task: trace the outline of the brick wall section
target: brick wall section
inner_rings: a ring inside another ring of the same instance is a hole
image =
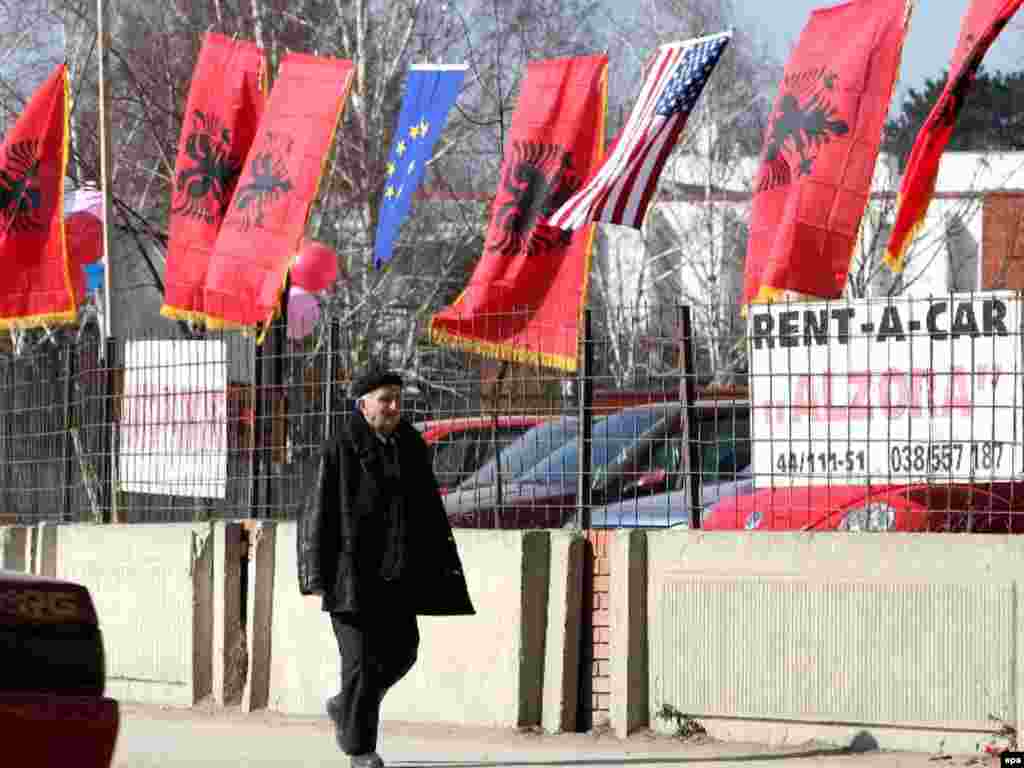
[[[587,729],[607,723],[610,716],[610,609],[610,574],[609,542],[612,531],[589,531],[585,575],[584,600],[589,602],[589,610],[585,611],[585,637],[589,639],[581,655],[582,666],[581,675],[585,696],[581,697],[582,721]]]
[[[998,192],[985,195],[983,206],[982,255],[982,280],[981,289],[1001,289],[1024,290],[1024,192]]]

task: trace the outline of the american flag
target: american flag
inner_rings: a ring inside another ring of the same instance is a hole
[[[621,224],[639,229],[665,163],[703,89],[732,35],[731,30],[719,34],[661,46],[652,61],[638,100],[613,150],[596,173],[583,188],[567,201],[550,217],[548,223],[563,230],[576,230],[593,221]]]

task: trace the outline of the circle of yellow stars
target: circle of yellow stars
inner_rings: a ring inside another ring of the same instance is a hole
[[[425,118],[421,118],[420,122],[413,125],[408,129],[408,140],[413,141],[426,137],[430,129],[430,125]],[[403,184],[388,183],[385,189],[384,195],[387,200],[394,200],[400,198],[404,188]],[[404,138],[400,138],[395,147],[395,156],[399,162],[410,148]],[[393,179],[398,170],[398,163],[394,160],[389,160],[386,166],[386,173],[389,180]],[[416,170],[416,160],[411,160],[406,167],[406,174],[410,175]]]

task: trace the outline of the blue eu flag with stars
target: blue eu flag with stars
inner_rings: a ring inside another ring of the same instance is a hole
[[[423,176],[425,167],[459,92],[466,69],[465,65],[452,66],[416,65],[409,71],[404,98],[386,167],[386,181],[381,203],[375,242],[374,265],[378,269],[392,258],[393,244],[409,211],[413,195]]]

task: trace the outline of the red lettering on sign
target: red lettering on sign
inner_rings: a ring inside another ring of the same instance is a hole
[[[819,375],[797,375],[790,378],[792,396],[789,402],[781,399],[762,400],[755,405],[764,423],[780,425],[790,420],[797,422],[812,419],[818,423],[861,422],[871,417],[891,420],[908,417],[947,416],[951,414],[969,416],[974,408],[973,388],[981,392],[995,385],[1006,372],[997,366],[974,374],[967,368],[957,366],[948,372],[936,372],[930,369],[915,369],[910,371],[888,370],[874,373],[852,372],[844,376],[831,373]],[[837,391],[841,391],[836,381],[846,379],[846,403],[836,402]],[[978,404],[984,406],[992,403],[983,401]]]

